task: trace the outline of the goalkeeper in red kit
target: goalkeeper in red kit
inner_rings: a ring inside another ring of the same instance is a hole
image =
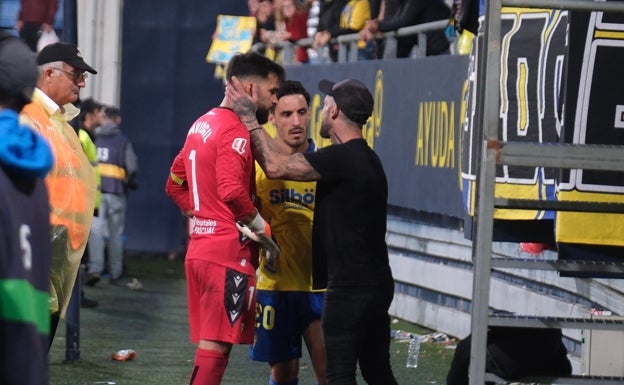
[[[229,99],[225,96],[222,103],[197,119],[189,129],[184,146],[173,162],[166,185],[166,192],[173,200],[193,221],[185,263],[187,281],[190,334],[191,341],[197,344],[194,367],[190,379],[190,385],[220,385],[233,344],[252,344],[254,336],[255,312],[255,278],[258,254],[256,245],[237,228],[237,222],[248,236],[263,243],[264,247],[273,250],[274,257],[279,251],[270,239],[270,229],[255,207],[252,198],[254,194],[254,162],[248,130],[232,109]],[[277,102],[275,94],[285,77],[284,68],[258,53],[236,54],[227,65],[226,78],[236,77],[242,80],[248,92],[260,93],[262,101],[256,116],[259,123],[268,121],[269,109]]]

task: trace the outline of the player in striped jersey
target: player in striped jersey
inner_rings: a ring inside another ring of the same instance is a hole
[[[258,207],[262,216],[270,222],[273,235],[281,249],[280,257],[272,260],[261,258],[257,284],[256,338],[250,354],[253,360],[267,362],[271,365],[270,385],[294,385],[298,384],[299,361],[302,351],[302,336],[305,341],[319,385],[326,384],[325,374],[326,360],[320,322],[325,289],[312,289],[312,222],[314,207],[316,182],[305,182],[268,179],[260,166],[256,163],[256,183]],[[311,114],[309,107],[310,95],[299,81],[286,81],[277,92],[277,102],[269,118],[276,129],[276,146],[284,153],[311,152],[316,150],[314,142],[308,138],[308,125]]]

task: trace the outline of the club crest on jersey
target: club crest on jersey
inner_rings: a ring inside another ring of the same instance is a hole
[[[232,143],[232,148],[240,154],[244,154],[246,150],[247,139],[243,138],[235,138],[233,142]]]

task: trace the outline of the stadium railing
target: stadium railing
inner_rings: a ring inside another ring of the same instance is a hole
[[[419,35],[418,43],[413,50],[413,57],[422,57],[426,56],[426,34],[433,31],[445,30],[449,24],[449,19],[445,19],[437,21],[424,23],[406,27],[400,29],[379,34],[376,40],[385,40],[384,48],[383,59],[387,59],[396,58],[397,46],[397,38],[406,36]],[[330,44],[339,43],[338,59],[338,63],[358,62],[358,53],[357,44],[360,39],[359,34],[353,34],[344,35],[331,39]],[[273,48],[280,50],[280,55],[281,63],[285,65],[290,65],[294,64],[294,54],[296,47],[300,47],[311,48],[313,44],[313,38],[304,38],[293,43],[286,41],[273,44]],[[319,58],[323,56],[323,52],[317,52]],[[321,51],[323,47],[317,50]]]

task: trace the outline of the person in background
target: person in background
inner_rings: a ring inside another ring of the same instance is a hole
[[[388,187],[385,173],[380,159],[368,145],[363,137],[362,128],[372,114],[374,105],[373,96],[364,84],[354,79],[346,79],[337,83],[327,80],[319,81],[319,90],[325,94],[320,131],[320,136],[331,140],[331,145],[314,152],[283,154],[268,133],[260,127],[254,113],[258,99],[257,93],[248,94],[238,78],[227,79],[226,96],[251,134],[253,154],[268,178],[304,181],[317,181],[312,238],[314,288],[327,287],[322,318],[322,325],[327,357],[327,384],[356,384],[356,370],[358,363],[364,380],[369,384],[397,385],[390,363],[390,318],[388,312],[394,293],[394,282],[389,262],[387,245],[385,240],[386,232]]]
[[[312,289],[312,223],[316,182],[302,182],[268,179],[262,169],[256,164],[257,206],[262,216],[270,222],[273,235],[281,250],[280,257],[275,259],[261,258],[258,271],[256,337],[250,353],[253,360],[267,362],[271,365],[270,385],[298,385],[299,362],[302,352],[302,336],[306,343],[318,384],[326,384],[326,360],[321,327],[321,317],[324,289],[316,290]],[[294,81],[286,81],[277,92],[277,103],[273,108],[269,119],[276,128],[275,145],[285,154],[312,152],[316,150],[314,142],[308,138],[308,125],[311,115],[309,107],[310,96],[301,83]]]
[[[104,113],[105,111],[105,116],[109,118],[115,125],[120,126],[121,126],[122,121],[122,117],[120,109],[116,107],[112,107],[110,106],[103,110]]]
[[[137,156],[130,141],[120,128],[121,120],[120,110],[115,107],[104,107],[100,125],[95,128],[95,143],[97,150],[98,169],[101,180],[101,200],[96,221],[98,225],[92,229],[92,238],[97,238],[97,248],[90,251],[89,281],[98,281],[103,271],[105,259],[104,252],[104,240],[105,232],[108,236],[107,242],[109,283],[116,284],[123,274],[123,255],[124,251],[123,238],[127,205],[127,191],[138,188],[137,179],[139,171]]]
[[[276,15],[280,15],[276,19],[276,41],[287,41],[294,43],[299,40],[307,37],[307,25],[308,13],[303,4],[295,0],[281,0],[280,8],[276,10]],[[307,63],[309,59],[307,51],[304,47],[295,47],[295,63]]]
[[[378,58],[383,58],[383,50],[385,39],[377,39],[378,32],[372,33],[367,27],[366,23],[365,26],[359,31],[360,39],[374,45],[375,57]],[[386,10],[386,0],[369,0],[371,15],[370,19],[374,20],[383,21]],[[390,7],[398,5],[394,1],[390,1],[388,5]],[[390,14],[396,11],[389,9]],[[368,23],[369,19],[365,22]]]
[[[82,262],[87,265],[87,270],[83,284],[90,286],[94,286],[100,279],[99,275],[89,274],[90,259],[90,255],[97,254],[99,250],[104,248],[103,239],[95,235],[101,232],[101,230],[93,230],[101,228],[102,224],[98,217],[98,212],[101,200],[101,177],[98,170],[97,151],[95,144],[95,128],[101,124],[102,118],[102,105],[89,97],[80,103],[80,109],[78,135],[83,149],[95,171],[97,187],[93,221],[86,250]],[[96,307],[98,305],[97,301],[87,298],[81,289],[81,307],[88,308]]]
[[[69,302],[89,233],[95,205],[96,186],[95,173],[82,148],[75,130],[68,122],[77,116],[79,111],[72,103],[77,101],[80,89],[85,87],[86,76],[85,71],[96,74],[95,70],[84,61],[75,45],[67,43],[56,43],[47,46],[37,54],[39,78],[32,97],[32,102],[24,107],[21,116],[23,121],[31,126],[45,138],[51,146],[55,161],[51,172],[46,176],[50,205],[50,221],[52,225],[52,242],[53,246],[50,291],[50,309],[51,317],[50,342],[51,346],[60,318],[64,317]]]
[[[320,4],[320,0],[310,0],[307,2],[309,5],[307,24],[307,37],[312,39],[317,31],[318,26],[319,22]],[[311,63],[321,63],[321,58],[316,50],[311,47],[306,49]]]
[[[247,2],[249,13],[249,15],[255,17],[257,13],[259,6],[259,0],[248,0]]]
[[[49,32],[53,29],[56,14],[58,7],[58,0],[20,0],[20,7],[15,27],[18,32],[21,39],[34,51],[36,51],[38,41],[42,31]]]
[[[257,3],[257,8],[252,15],[256,17],[256,31],[254,36],[252,50],[261,54],[265,54],[266,48],[269,43],[269,39],[272,31],[275,31],[275,12],[272,0],[259,0]],[[250,6],[250,12],[252,12],[252,8]]]
[[[29,102],[38,77],[35,54],[23,42],[4,31],[0,31],[0,305],[0,383],[7,385],[27,384],[32,385],[45,385],[49,384],[48,351],[50,324],[48,309],[51,257],[49,210],[48,195],[44,180],[53,163],[52,153],[47,143],[30,128],[19,124],[19,112]]]
[[[183,212],[194,218],[185,264],[188,288],[188,304],[191,341],[197,344],[194,367],[190,380],[190,385],[216,385],[221,383],[233,344],[251,344],[254,336],[256,271],[258,255],[249,239],[238,233],[237,222],[241,224],[275,253],[280,251],[271,245],[270,228],[253,204],[252,198],[255,184],[253,179],[254,165],[247,130],[233,111],[230,99],[225,96],[220,105],[204,114],[190,127],[183,148],[173,161],[165,187],[166,192]],[[259,95],[258,120],[266,124],[271,106],[276,102],[275,94],[285,75],[284,69],[266,57],[254,52],[233,55],[226,68],[226,80],[236,76],[242,80],[248,93]]]
[[[317,31],[314,36],[314,42],[313,47],[317,48],[329,44],[331,39],[342,35],[357,33],[363,29],[371,14],[369,0],[350,0],[345,4],[340,13],[339,22],[337,25],[331,25],[322,30]],[[372,41],[360,40],[358,43],[358,60],[369,60],[375,58],[374,44]],[[331,54],[335,57],[337,52]]]
[[[393,31],[403,27],[441,20],[448,20],[452,12],[450,7],[446,4],[444,0],[384,0],[384,4],[383,19],[373,19],[368,21],[360,35],[369,39],[373,39],[379,32],[384,32]],[[427,33],[426,49],[426,55],[436,55],[448,53],[450,44],[444,29],[436,31],[431,31]],[[397,38],[397,58],[405,58],[410,57],[414,45],[418,44],[418,35],[412,35]]]
[[[336,44],[331,44],[330,40],[332,35],[330,30],[333,30],[335,35],[340,26],[340,19],[343,11],[349,0],[321,0],[318,17],[318,22],[316,30],[313,36],[313,43],[312,48],[318,52],[322,56],[318,59],[322,62],[329,60],[333,61],[337,61],[338,47]],[[326,51],[326,57],[322,57],[324,53],[321,51]]]

